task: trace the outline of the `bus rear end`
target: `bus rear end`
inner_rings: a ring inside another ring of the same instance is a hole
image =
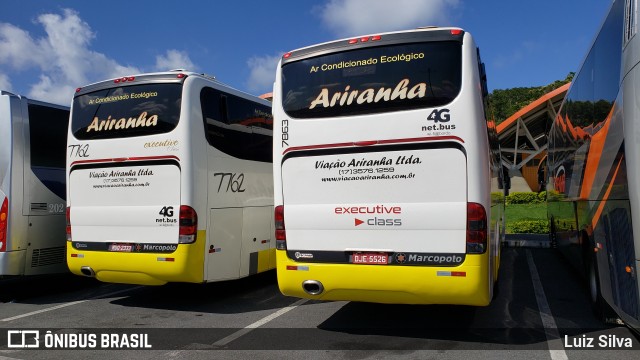
[[[81,88],[74,97],[68,143],[68,158],[67,259],[70,270],[77,275],[93,276],[102,281],[110,282],[158,285],[171,281],[202,282],[203,273],[202,238],[197,236],[197,214],[191,201],[190,191],[193,179],[184,175],[189,173],[192,160],[188,132],[189,122],[180,120],[184,74],[171,73],[122,78]]]
[[[471,37],[459,29],[403,32],[350,39],[302,49],[285,55],[279,67],[274,94],[274,130],[274,162],[276,210],[278,281],[284,295],[324,300],[345,300],[398,303],[487,305],[491,299],[492,271],[487,241],[490,182],[489,155],[476,48]]]
[[[16,176],[14,168],[13,159],[14,153],[13,148],[15,139],[13,134],[20,134],[21,129],[15,129],[16,125],[14,119],[14,113],[18,111],[18,119],[21,110],[16,97],[8,93],[0,92],[0,132],[1,136],[0,147],[0,276],[7,275],[16,275],[21,274],[24,270],[24,260],[25,256],[23,251],[16,251],[20,248],[13,244],[12,237],[10,232],[12,220],[9,215],[13,212],[20,212],[20,207],[16,206],[19,202],[12,198],[12,187],[14,179]],[[19,126],[22,122],[17,122]]]
[[[27,275],[39,275],[66,272],[64,231],[65,187],[65,151],[69,109],[66,107],[34,100],[22,96],[0,91],[0,276]]]

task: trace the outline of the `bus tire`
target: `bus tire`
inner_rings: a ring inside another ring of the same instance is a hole
[[[587,284],[589,292],[589,298],[591,306],[595,316],[601,321],[604,322],[605,318],[604,319],[603,303],[604,301],[601,294],[599,278],[598,277],[598,273],[596,256],[594,255],[587,258],[588,263]]]

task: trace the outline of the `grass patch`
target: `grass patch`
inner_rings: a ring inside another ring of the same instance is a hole
[[[505,209],[506,221],[507,223],[515,221],[526,220],[532,220],[547,219],[547,203],[541,203],[539,204],[509,204],[505,205]]]
[[[505,206],[506,226],[506,233],[548,233],[547,207],[547,203],[540,203],[536,204],[508,204]]]

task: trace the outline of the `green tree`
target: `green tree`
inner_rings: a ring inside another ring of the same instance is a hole
[[[557,80],[550,84],[538,87],[523,87],[508,89],[495,89],[488,97],[488,102],[489,116],[493,118],[497,124],[502,122],[519,110],[545,94],[562,86],[567,83],[571,82],[575,74],[574,72],[570,72],[564,80]]]

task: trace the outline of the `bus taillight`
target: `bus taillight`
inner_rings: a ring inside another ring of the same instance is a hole
[[[0,252],[6,251],[6,245],[8,225],[8,198],[4,196],[4,199],[0,208]]]
[[[116,79],[114,79],[114,83],[119,84],[117,83],[126,82],[130,82],[135,80],[135,77],[133,76],[127,76],[129,77],[124,77]]]
[[[485,209],[481,204],[475,203],[467,203],[467,225],[466,246],[468,254],[480,254],[486,252],[487,240],[487,217]]]
[[[275,223],[275,227],[276,249],[286,250],[286,233],[284,219],[284,205],[280,205],[275,207],[274,215]]]
[[[189,206],[185,205],[181,205],[180,209],[179,228],[179,243],[191,243],[195,242],[197,233],[197,214],[195,210]]]
[[[383,38],[379,35],[376,35],[372,36],[366,36],[358,38],[353,38],[348,40],[348,44],[353,44],[364,43],[370,41],[379,41]]]
[[[66,237],[67,241],[72,241],[71,232],[70,213],[70,207],[67,207],[66,210]]]

